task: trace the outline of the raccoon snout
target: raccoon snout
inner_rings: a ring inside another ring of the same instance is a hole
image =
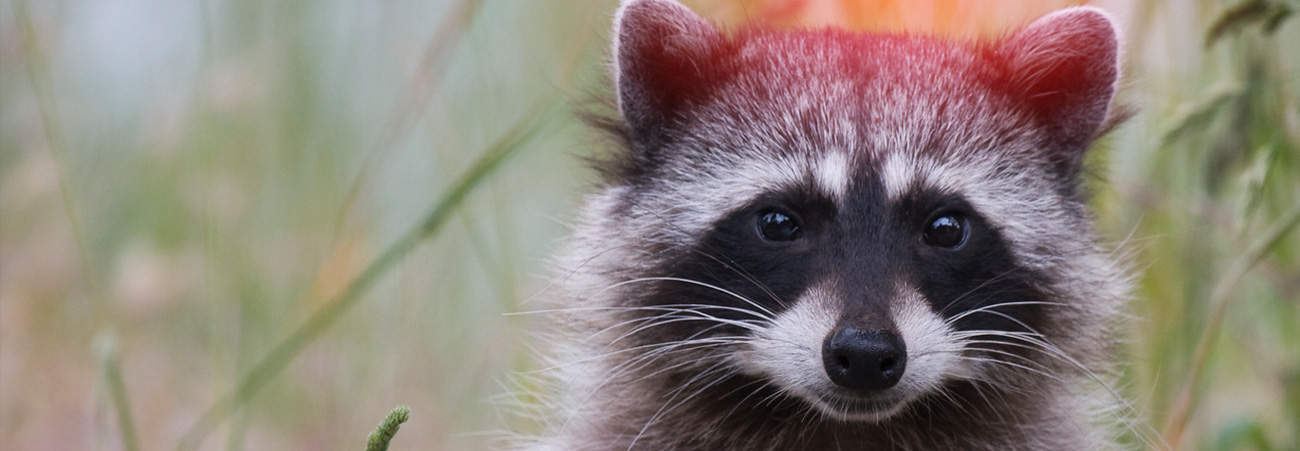
[[[896,334],[885,330],[875,330],[865,331],[853,328],[842,328],[827,338],[824,342],[822,351],[824,367],[831,381],[844,388],[859,391],[878,391],[892,387],[898,383],[904,373],[907,359],[905,344]]]

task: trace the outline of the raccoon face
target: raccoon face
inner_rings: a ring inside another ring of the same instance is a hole
[[[1076,373],[1091,362],[1105,338],[1104,322],[1122,299],[1118,270],[1096,246],[1078,185],[1082,156],[1107,117],[1118,74],[1117,34],[1111,20],[1096,8],[1074,8],[1051,14],[1002,40],[968,45],[920,37],[816,31],[743,30],[728,37],[675,1],[634,0],[621,7],[616,26],[615,75],[627,152],[607,164],[607,186],[590,207],[586,257],[604,280],[588,297],[622,312],[597,327],[631,350],[647,350],[659,376],[704,390],[726,378],[749,381],[741,387],[768,387],[838,420],[884,421],[964,383],[1004,389]]]

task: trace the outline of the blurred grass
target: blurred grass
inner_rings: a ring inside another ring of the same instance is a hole
[[[352,308],[368,290],[419,245],[435,236],[472,191],[501,166],[512,154],[516,153],[540,131],[553,107],[548,105],[543,109],[537,109],[489,147],[481,156],[433,207],[422,221],[390,245],[337,295],[324,304],[286,338],[276,344],[272,350],[255,364],[230,393],[220,398],[182,438],[180,449],[196,449],[212,430],[227,419],[238,408],[248,403],[269,380],[279,374],[308,346]]]
[[[1247,3],[1268,9],[1280,7],[1281,2],[1199,2],[1193,10],[1179,10],[1175,4],[1143,4],[1129,51],[1131,86],[1125,91],[1146,110],[1115,137],[1110,152],[1110,186],[1098,201],[1103,222],[1113,231],[1136,228],[1138,237],[1146,237],[1135,259],[1146,269],[1140,281],[1128,345],[1131,393],[1146,409],[1147,423],[1159,427],[1166,442],[1179,449],[1295,449],[1300,446],[1300,395],[1291,381],[1300,373],[1300,254],[1295,222],[1300,208],[1300,100],[1300,59],[1293,49],[1300,41],[1294,21],[1272,22],[1269,15],[1242,14]],[[1202,48],[1184,45],[1190,42],[1208,43]]]
[[[198,423],[224,434],[204,441],[202,449],[351,449],[389,407],[403,403],[419,413],[395,439],[394,449],[483,449],[501,425],[518,423],[489,402],[509,370],[531,369],[528,316],[504,316],[544,287],[545,262],[588,176],[576,159],[596,143],[573,118],[561,113],[453,210],[443,210],[440,235],[420,246],[403,240],[424,221],[429,203],[453,191],[481,154],[557,95],[574,104],[601,83],[612,1],[455,1],[349,3],[338,1],[14,0],[0,4],[0,445],[7,449],[172,449]],[[1095,206],[1104,235],[1118,241],[1142,271],[1126,328],[1124,389],[1138,407],[1140,420],[1181,450],[1300,449],[1300,237],[1291,221],[1300,199],[1300,27],[1293,0],[1099,2],[1122,17],[1128,37],[1123,98],[1142,110],[1096,151]],[[927,2],[820,0],[798,4],[777,0],[699,0],[686,3],[726,25],[761,20],[784,26],[822,24],[960,34],[995,32],[1072,1],[963,3],[951,11]],[[204,413],[258,373],[257,389],[228,404],[229,422],[202,420]],[[104,329],[116,332],[116,354],[96,355],[92,341]],[[302,326],[320,315],[334,315],[303,338]],[[363,277],[374,261],[388,261],[387,269]],[[363,305],[362,309],[338,308],[341,297]],[[374,284],[356,292],[359,276]]]
[[[121,373],[117,348],[116,339],[110,335],[102,335],[96,338],[95,346],[100,359],[100,364],[104,372],[104,378],[111,396],[115,414],[122,439],[123,449],[130,451],[136,451],[140,448],[130,407],[130,399]]]

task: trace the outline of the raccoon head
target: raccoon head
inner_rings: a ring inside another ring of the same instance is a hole
[[[1095,8],[1071,8],[1045,16],[1000,40],[966,43],[897,34],[856,34],[832,30],[775,31],[756,27],[726,34],[673,0],[631,0],[622,5],[615,21],[614,74],[625,152],[605,165],[608,181],[589,205],[579,259],[601,282],[583,289],[585,298],[619,313],[592,326],[629,350],[650,350],[640,362],[654,361],[654,374],[703,387],[725,377],[749,380],[841,421],[884,421],[964,383],[1010,389],[1079,373],[1106,353],[1106,323],[1124,297],[1124,282],[1110,255],[1097,247],[1079,184],[1084,153],[1106,122],[1119,71],[1117,29],[1107,14]]]

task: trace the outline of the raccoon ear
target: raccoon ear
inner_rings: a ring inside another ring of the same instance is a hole
[[[1119,76],[1120,36],[1115,22],[1107,12],[1093,7],[1076,7],[1056,11],[1038,19],[1012,36],[1000,46],[999,52],[1007,66],[1007,86],[1024,101],[1053,137],[1057,148],[1070,154],[1057,156],[1070,167],[1077,167],[1083,153],[1106,121]]]
[[[614,72],[618,109],[631,128],[636,139],[652,139],[686,101],[702,93],[715,71],[718,54],[723,44],[723,37],[715,27],[683,5],[672,0],[624,0],[615,18],[614,46]]]

